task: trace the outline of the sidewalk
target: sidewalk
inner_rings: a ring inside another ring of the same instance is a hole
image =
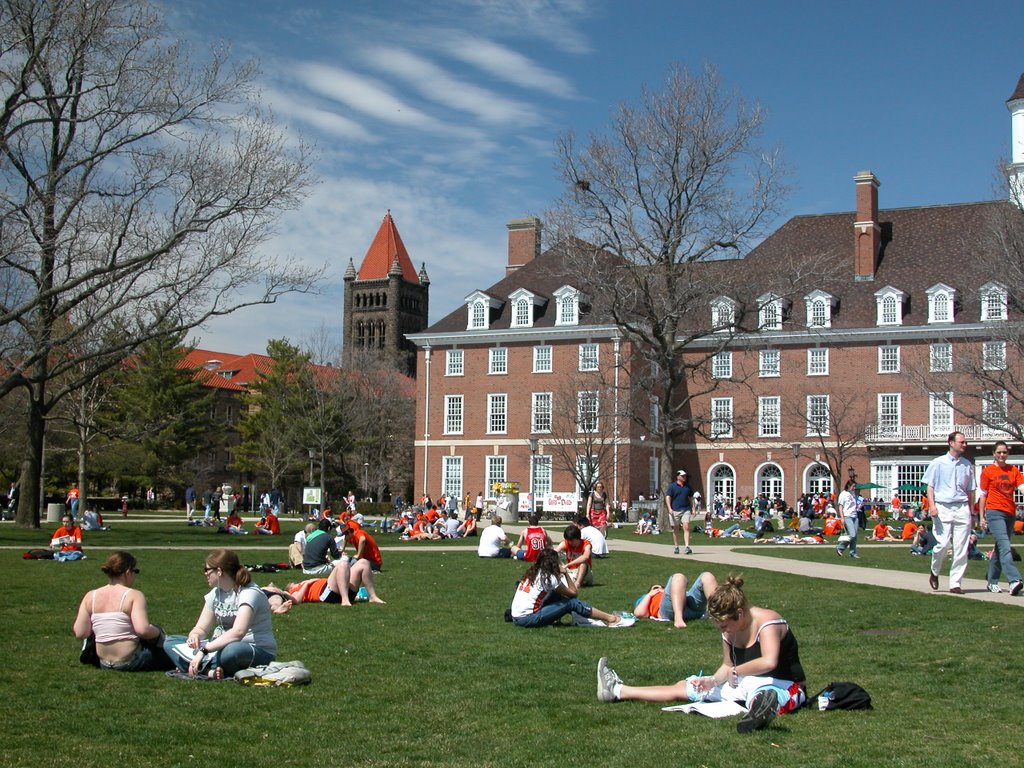
[[[869,561],[871,546],[865,549],[859,564],[855,565],[849,558],[835,558],[835,562],[822,563],[759,555],[736,549],[790,549],[801,546],[818,548],[832,552],[832,545],[739,544],[735,547],[726,545],[701,546],[701,537],[691,537],[692,555],[674,555],[672,544],[614,538],[608,539],[611,556],[618,552],[631,552],[669,558],[679,562],[679,570],[685,570],[690,578],[694,575],[686,563],[696,561],[712,570],[720,580],[731,570],[754,568],[849,583],[852,575],[854,581],[866,585],[908,590],[931,595],[940,595],[955,599],[969,599],[1024,607],[1024,594],[1014,597],[1007,592],[989,593],[984,579],[963,579],[964,596],[952,595],[948,592],[948,558],[945,573],[940,574],[940,590],[933,593],[928,584],[927,570],[930,557],[919,557],[921,572],[916,572],[873,568],[865,565]],[[520,532],[521,526],[504,526],[509,535]],[[877,547],[905,547],[901,544],[882,544]],[[672,537],[664,535],[670,543]]]

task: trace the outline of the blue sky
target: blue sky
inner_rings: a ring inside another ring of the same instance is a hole
[[[262,352],[269,338],[303,339],[322,325],[340,337],[343,270],[351,257],[357,265],[389,208],[417,267],[424,261],[431,279],[431,323],[451,311],[474,289],[487,287],[503,275],[508,220],[542,213],[559,194],[553,140],[568,129],[582,135],[603,128],[617,103],[636,100],[643,86],[658,88],[672,64],[698,70],[706,60],[718,68],[726,86],[768,110],[766,144],[779,145],[792,177],[784,216],[852,210],[855,172],[870,168],[880,179],[882,208],[992,199],[999,160],[1009,154],[1010,123],[1005,104],[1023,70],[1024,2],[733,2],[613,2],[609,0],[177,0],[167,6],[171,28],[199,49],[215,39],[229,41],[235,54],[260,59],[263,96],[292,133],[316,144],[318,184],[303,209],[285,219],[269,248],[290,258],[329,266],[318,295],[295,297],[219,319],[197,335],[200,346],[226,352]]]

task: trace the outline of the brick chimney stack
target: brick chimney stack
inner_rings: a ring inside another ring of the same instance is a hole
[[[535,259],[540,253],[542,223],[538,218],[533,217],[514,219],[507,224],[508,234],[508,260],[506,270],[506,276],[510,275],[520,267]]]
[[[856,186],[856,218],[854,223],[855,233],[855,280],[868,281],[874,278],[881,246],[881,231],[878,212],[878,189],[880,182],[871,171],[861,171],[854,178]]]

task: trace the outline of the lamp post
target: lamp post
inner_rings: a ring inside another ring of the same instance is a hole
[[[363,489],[364,495],[368,495],[368,472],[369,462],[364,460],[363,467]]]
[[[315,451],[311,447],[308,451],[308,455],[310,464],[309,475],[309,484],[311,488],[313,486],[314,478],[313,474],[314,472],[314,461]]]
[[[535,458],[538,447],[538,440],[535,438],[529,438],[528,442],[531,453],[529,471],[530,478],[529,483],[529,490],[530,494],[534,494],[534,476]]]
[[[793,505],[794,512],[797,508],[800,488],[797,481],[798,473],[798,459],[802,447],[800,443],[792,443],[793,459],[794,470],[793,475],[793,486],[794,490]]]

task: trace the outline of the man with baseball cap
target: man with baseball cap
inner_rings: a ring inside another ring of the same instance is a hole
[[[685,470],[679,469],[676,474],[675,482],[668,487],[665,497],[665,502],[667,507],[669,524],[672,530],[674,545],[674,553],[679,555],[679,533],[680,525],[683,525],[684,545],[684,554],[691,554],[690,541],[690,523],[692,510],[690,486],[686,485],[687,477]]]

